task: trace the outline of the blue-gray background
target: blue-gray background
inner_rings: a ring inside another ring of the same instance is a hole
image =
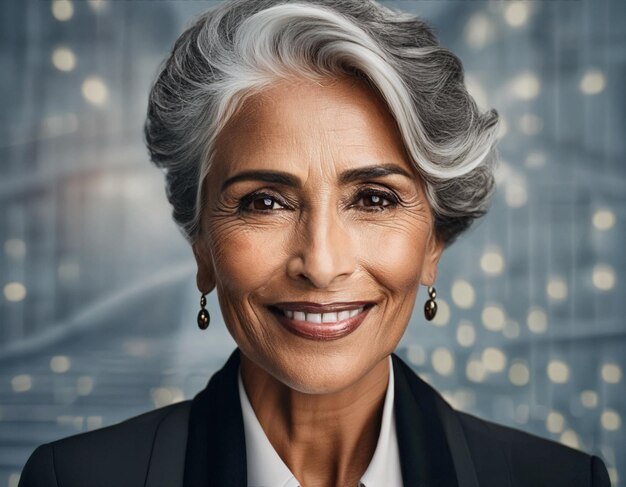
[[[225,330],[214,293],[209,296],[212,325],[203,333],[195,325],[198,302],[192,253],[171,220],[160,172],[149,164],[141,133],[149,86],[160,62],[191,17],[214,3],[197,1],[13,0],[1,4],[0,219],[0,485],[16,486],[22,465],[37,444],[113,423],[156,407],[194,396],[236,345]],[[503,162],[498,172],[498,188],[490,214],[443,254],[437,286],[440,311],[434,323],[426,323],[421,312],[426,291],[421,289],[415,311],[398,351],[457,408],[603,456],[615,485],[626,485],[625,301],[626,259],[622,248],[626,226],[625,101],[626,3],[618,0],[496,1],[406,1],[382,2],[421,15],[435,27],[443,44],[459,55],[465,64],[468,86],[482,107],[496,106],[504,120],[499,145]]]

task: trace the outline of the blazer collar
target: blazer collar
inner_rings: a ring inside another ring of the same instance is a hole
[[[425,382],[396,355],[392,354],[394,374],[396,425],[403,480],[405,485],[424,487],[478,487],[477,477],[463,430],[455,412],[433,388]],[[206,387],[192,399],[189,416],[183,487],[243,487],[247,485],[245,436],[237,382],[237,373],[240,361],[240,351],[236,347],[223,367],[211,377]]]
[[[454,409],[428,384],[422,379],[403,361],[394,352],[392,356],[394,368],[394,377],[396,392],[394,405],[395,409],[398,441],[404,485],[430,487],[478,487],[478,482],[474,466],[464,432]]]

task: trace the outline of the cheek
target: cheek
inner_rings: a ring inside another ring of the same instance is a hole
[[[215,262],[217,278],[220,286],[241,295],[247,291],[259,288],[273,276],[279,267],[283,247],[282,236],[284,232],[279,233],[249,229],[238,229],[233,231],[219,234],[215,241]]]
[[[390,291],[405,292],[419,284],[424,260],[425,245],[423,232],[420,228],[402,229],[389,227],[382,229],[377,229],[362,233],[360,241],[360,248],[366,266],[374,276],[382,285]]]

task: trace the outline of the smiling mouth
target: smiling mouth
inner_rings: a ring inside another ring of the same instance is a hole
[[[363,321],[371,308],[375,305],[368,304],[353,309],[336,312],[322,313],[314,313],[299,311],[283,310],[275,306],[268,306],[268,308],[281,324],[289,331],[301,337],[314,340],[334,340],[345,336],[356,330]]]

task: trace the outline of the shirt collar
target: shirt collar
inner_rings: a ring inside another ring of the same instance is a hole
[[[248,487],[298,487],[298,481],[282,460],[269,441],[256,416],[245,391],[239,368],[238,375],[238,387],[244,426],[246,450]],[[396,427],[394,411],[394,375],[392,359],[389,355],[389,379],[384,402],[381,427],[375,451],[366,471],[359,482],[362,487],[376,487],[382,485],[393,487],[402,487],[400,461],[396,433]]]

